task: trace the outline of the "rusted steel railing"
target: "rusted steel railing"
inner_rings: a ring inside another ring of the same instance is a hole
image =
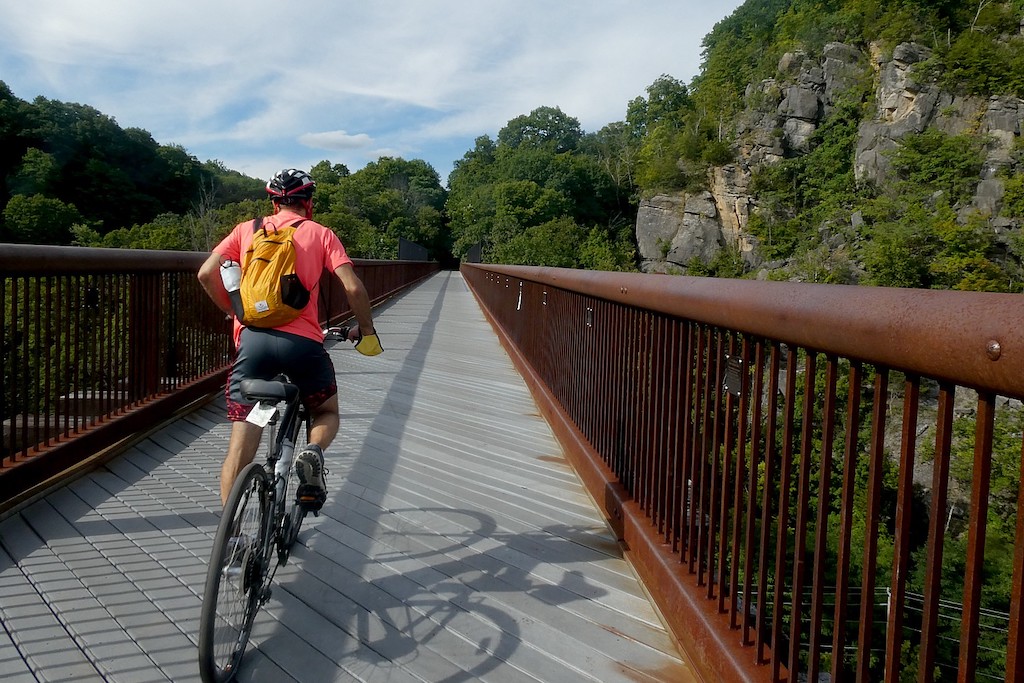
[[[1024,635],[1021,631],[1024,518],[1019,517],[1024,379],[1024,298],[1014,295],[885,289],[463,264],[463,273],[530,385],[578,471],[609,517],[685,650],[711,681],[817,681],[822,673],[834,681],[1024,680]]]
[[[35,246],[0,244],[0,300],[5,308],[0,333],[2,375],[0,397],[3,434],[0,444],[0,510],[43,482],[122,439],[143,430],[195,400],[221,390],[232,355],[229,320],[207,299],[195,275],[206,253]],[[356,269],[376,303],[437,270],[437,263],[416,262],[356,261]],[[320,292],[322,316],[333,322],[350,316],[348,304],[337,278],[326,278]]]

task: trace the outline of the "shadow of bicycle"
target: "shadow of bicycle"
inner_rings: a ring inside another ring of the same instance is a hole
[[[587,529],[558,525],[517,533],[499,529],[493,517],[477,510],[442,508],[377,509],[373,517],[363,516],[356,500],[351,507],[321,518],[314,531],[305,531],[299,541],[308,544],[296,550],[306,576],[296,574],[281,587],[319,611],[363,647],[339,643],[349,653],[338,653],[341,666],[357,676],[360,653],[372,653],[365,665],[379,666],[378,655],[403,668],[434,672],[432,680],[452,683],[475,680],[522,657],[519,651],[531,638],[558,637],[552,624],[575,622],[570,606],[599,599],[609,592],[571,568],[603,557],[607,540]],[[320,586],[312,585],[309,578],[314,576]]]

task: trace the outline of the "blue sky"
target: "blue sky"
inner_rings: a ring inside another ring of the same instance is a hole
[[[559,107],[589,132],[625,118],[626,105],[663,73],[688,83],[700,70],[701,39],[742,3],[738,0],[547,0],[451,0],[445,4],[414,0],[271,2],[267,0],[180,0],[171,3],[136,0],[0,0],[5,30],[0,46],[0,77],[20,99],[46,98],[90,105],[126,127],[144,128],[161,144],[179,144],[201,160],[216,159],[251,176],[265,179],[283,167],[309,167],[324,159],[356,170],[384,155],[427,160],[445,181],[453,166],[482,134],[493,137],[510,119],[542,106]]]

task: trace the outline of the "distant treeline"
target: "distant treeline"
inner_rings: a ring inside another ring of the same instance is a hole
[[[602,134],[584,136],[578,121],[555,108],[544,107],[510,121],[498,134],[497,143],[484,135],[456,166],[446,189],[434,168],[424,161],[385,157],[357,171],[326,160],[310,169],[319,187],[314,201],[317,218],[340,235],[353,257],[395,258],[400,237],[423,245],[437,261],[460,256],[477,243],[486,258],[526,263],[633,270],[635,263],[632,229],[635,218],[635,188],[629,175],[619,175]],[[86,105],[57,102],[40,97],[29,103],[19,99],[0,81],[0,171],[5,191],[0,200],[0,241],[25,243],[206,251],[237,222],[271,210],[263,190],[264,182],[229,169],[218,161],[201,162],[181,146],[158,144],[146,130],[120,128],[114,119]]]

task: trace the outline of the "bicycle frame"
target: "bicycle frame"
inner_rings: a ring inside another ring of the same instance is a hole
[[[268,490],[268,503],[272,508],[272,514],[266,517],[269,523],[263,530],[263,547],[268,550],[263,560],[261,576],[264,585],[268,585],[273,579],[277,567],[287,562],[291,545],[288,536],[293,525],[301,521],[287,511],[289,479],[291,475],[296,443],[300,429],[307,419],[307,412],[300,399],[285,402],[283,417],[278,404],[275,408],[277,412],[270,422],[269,447],[264,467],[270,479]],[[276,546],[278,562],[271,567],[271,555],[269,549]],[[269,593],[261,601],[261,605],[269,597]],[[277,424],[280,416],[280,428]]]

